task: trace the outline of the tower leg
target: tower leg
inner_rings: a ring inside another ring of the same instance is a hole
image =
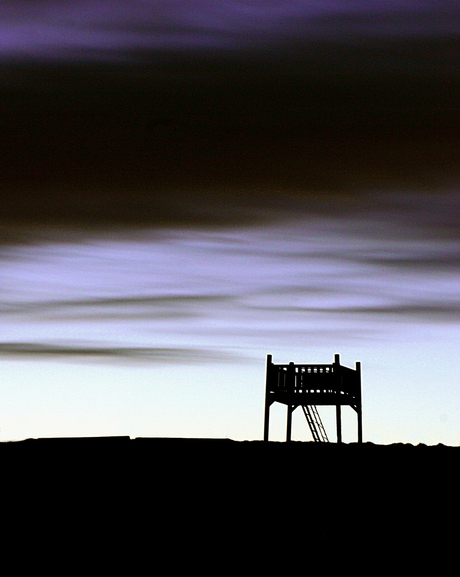
[[[264,426],[264,441],[269,441],[269,425],[270,407],[271,403],[269,399],[270,381],[270,368],[272,364],[272,355],[267,355],[266,368],[266,378],[265,399],[265,403]]]
[[[340,444],[342,443],[342,430],[341,409],[341,405],[336,405],[336,413],[337,433],[337,443]]]
[[[293,409],[294,407],[290,405],[287,405],[287,425],[286,438],[286,442],[290,442],[291,441],[292,423],[292,415]]]
[[[358,430],[358,443],[362,443],[363,439],[362,428],[362,403],[361,380],[361,363],[356,361],[356,372],[358,376],[359,390],[359,398],[357,406]]]
[[[360,445],[363,441],[362,426],[362,412],[361,405],[358,409],[357,415],[358,421],[358,443],[360,443]]]
[[[263,440],[268,442],[269,438],[269,426],[270,408],[270,404],[268,400],[268,398],[266,398],[265,405],[264,427],[264,435]]]

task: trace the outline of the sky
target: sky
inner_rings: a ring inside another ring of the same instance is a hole
[[[262,439],[266,354],[272,354],[275,363],[330,363],[337,352],[346,366],[363,363],[363,440],[380,443],[460,444],[460,369],[456,361],[460,338],[459,50],[460,8],[455,1],[205,1],[29,1],[2,2],[0,9],[0,280],[1,364],[0,441],[62,436],[203,437],[255,440]],[[272,406],[271,440],[285,439],[285,406]],[[356,415],[351,408],[343,408],[344,442],[357,440]],[[312,440],[301,410],[294,412],[293,440]],[[318,407],[330,439],[335,440],[334,410]]]

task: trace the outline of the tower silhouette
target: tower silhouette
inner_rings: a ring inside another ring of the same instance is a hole
[[[361,383],[361,363],[356,361],[355,370],[340,364],[340,356],[336,353],[333,364],[273,364],[271,354],[267,355],[265,405],[264,430],[264,441],[269,441],[269,428],[270,406],[277,401],[287,406],[287,419],[286,442],[291,441],[292,423],[292,414],[297,407],[301,406],[313,436],[315,442],[326,442],[328,438],[316,407],[318,405],[336,406],[337,440],[338,444],[342,442],[341,406],[350,406],[356,411],[358,422],[358,443],[362,443],[362,406]]]

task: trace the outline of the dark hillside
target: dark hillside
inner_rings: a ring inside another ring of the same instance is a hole
[[[319,561],[332,568],[331,563],[363,563],[363,551],[403,552],[411,563],[436,552],[455,550],[458,534],[459,499],[457,482],[460,447],[358,444],[272,443],[203,439],[157,439],[117,437],[77,439],[42,439],[0,444],[3,474],[2,485],[6,508],[3,518],[4,536],[16,545],[28,541],[26,561],[48,558],[48,562],[56,563],[56,551],[76,565],[90,563],[94,569],[119,568],[138,575],[147,561],[149,574],[166,562],[174,573],[208,568],[220,573],[222,569],[253,571],[269,566],[284,572],[302,565],[302,570]],[[447,559],[444,552],[438,563]]]

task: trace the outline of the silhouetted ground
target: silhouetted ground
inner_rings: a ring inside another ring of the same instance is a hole
[[[457,548],[459,507],[458,478],[460,447],[358,444],[270,443],[204,439],[158,439],[117,437],[77,439],[42,439],[0,444],[3,497],[2,531],[4,552],[15,551],[16,565],[80,570],[106,574],[116,568],[121,574],[202,572],[209,573],[250,573],[268,570],[272,573],[309,572],[315,566],[323,572],[350,567],[372,573],[378,568],[414,569],[414,563],[422,567],[433,558],[438,572]]]

